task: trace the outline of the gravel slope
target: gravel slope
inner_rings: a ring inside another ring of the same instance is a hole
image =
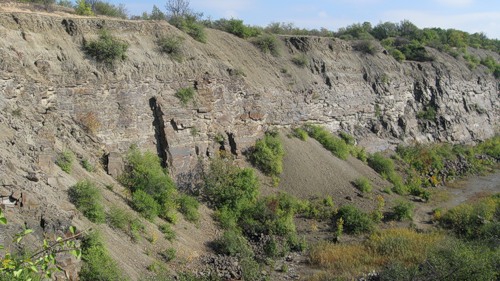
[[[280,176],[281,180],[277,191],[284,191],[300,198],[321,197],[331,195],[337,206],[349,203],[364,209],[372,209],[375,205],[374,195],[380,194],[385,197],[390,196],[381,192],[382,189],[390,185],[390,183],[384,180],[373,170],[360,160],[350,157],[344,161],[334,156],[315,140],[310,138],[305,141],[302,141],[296,138],[288,138],[282,134],[281,139],[285,149],[285,153],[283,167],[283,172]],[[366,177],[372,182],[373,190],[371,194],[362,195],[351,183],[359,177]]]

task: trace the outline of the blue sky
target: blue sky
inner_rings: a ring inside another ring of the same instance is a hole
[[[297,27],[312,28],[319,28],[324,27],[330,30],[334,30],[354,23],[368,21],[375,25],[382,21],[398,22],[404,19],[408,19],[420,28],[427,27],[455,28],[472,33],[484,31],[488,37],[500,39],[500,0],[346,0],[309,0],[305,1],[291,0],[284,1],[264,0],[190,0],[190,5],[192,9],[214,19],[235,17],[241,19],[248,24],[265,26],[271,22],[293,22]],[[143,0],[139,2],[111,0],[112,3],[121,3],[125,4],[130,14],[135,15],[140,14],[144,11],[150,12],[154,4],[164,11],[166,1]]]

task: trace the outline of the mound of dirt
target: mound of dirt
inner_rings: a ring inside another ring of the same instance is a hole
[[[283,172],[280,177],[280,184],[276,191],[283,191],[303,199],[314,197],[320,197],[331,196],[336,205],[352,204],[360,208],[367,210],[372,210],[376,205],[375,195],[390,196],[380,191],[391,184],[380,177],[380,175],[361,161],[350,156],[346,161],[342,160],[334,156],[319,143],[316,140],[309,138],[305,141],[295,138],[284,137],[282,133],[281,138],[285,150],[285,154],[283,164]],[[355,188],[352,182],[361,177],[365,177],[371,181],[373,188],[372,194],[363,194]]]

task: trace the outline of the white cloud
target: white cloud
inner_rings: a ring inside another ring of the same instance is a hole
[[[449,15],[444,15],[426,11],[398,10],[395,10],[384,13],[382,21],[389,21],[396,22],[402,19],[408,19],[420,28],[429,27],[454,28],[472,33],[479,32],[485,32],[489,38],[500,38],[500,23],[498,19],[500,19],[500,12],[485,12],[469,13]]]
[[[318,14],[319,17],[324,19],[329,17],[328,16],[328,15],[326,11],[320,11]]]

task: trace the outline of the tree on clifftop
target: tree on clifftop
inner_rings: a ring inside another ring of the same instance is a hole
[[[181,17],[183,17],[191,14],[190,3],[188,0],[168,0],[166,4],[166,10],[168,11],[169,15],[170,18]]]

